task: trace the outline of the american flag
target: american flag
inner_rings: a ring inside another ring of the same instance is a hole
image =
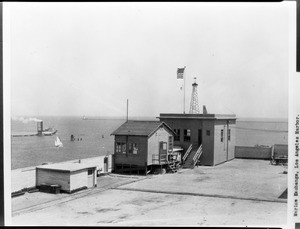
[[[177,79],[183,79],[184,69],[186,68],[178,68],[177,71]]]

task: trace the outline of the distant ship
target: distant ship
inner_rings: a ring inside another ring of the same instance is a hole
[[[55,142],[55,146],[58,147],[63,147],[63,144],[57,135]]]
[[[52,128],[46,128],[48,129],[44,129],[41,133],[42,135],[47,136],[51,136],[55,134],[56,134],[57,130]]]
[[[86,120],[87,119],[85,115],[84,117],[83,115],[82,120]]]
[[[37,122],[37,132],[22,132],[12,133],[12,137],[18,137],[35,136],[51,136],[55,134],[56,134],[57,130],[52,127],[51,127],[44,129],[43,128],[43,121],[41,120]]]

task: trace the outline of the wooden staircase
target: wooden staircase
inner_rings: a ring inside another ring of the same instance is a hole
[[[168,164],[168,168],[172,173],[176,173],[180,167],[179,162],[169,162]]]
[[[193,169],[199,160],[200,156],[201,158],[202,152],[202,145],[200,145],[200,147],[196,150],[191,149],[191,151],[186,158],[187,159],[183,161],[184,165],[183,163],[183,168],[189,168]]]

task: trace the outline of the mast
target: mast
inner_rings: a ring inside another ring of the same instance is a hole
[[[128,120],[128,98],[127,100],[127,110],[126,119],[126,123]]]
[[[183,76],[184,80],[183,78],[184,82],[184,96],[183,101],[184,99],[183,104],[183,114],[185,114],[185,77],[183,74]],[[184,72],[185,74],[185,70],[186,66],[184,66]]]

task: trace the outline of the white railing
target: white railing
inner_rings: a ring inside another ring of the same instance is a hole
[[[159,164],[159,155],[157,154],[153,154],[152,157],[152,163],[155,164]]]
[[[195,154],[193,158],[193,166],[195,166],[198,160],[201,156],[203,151],[202,150],[202,145],[200,145],[200,146]]]
[[[160,155],[158,154],[153,154],[152,157],[152,163],[155,164],[162,164],[160,163],[164,164],[167,163],[167,154]]]
[[[184,162],[190,153],[192,149],[192,144],[191,144],[184,155],[182,159],[183,159],[183,163]]]
[[[197,150],[197,151],[194,156],[193,159],[195,161],[199,153],[202,152],[202,145],[200,145],[200,146]]]

